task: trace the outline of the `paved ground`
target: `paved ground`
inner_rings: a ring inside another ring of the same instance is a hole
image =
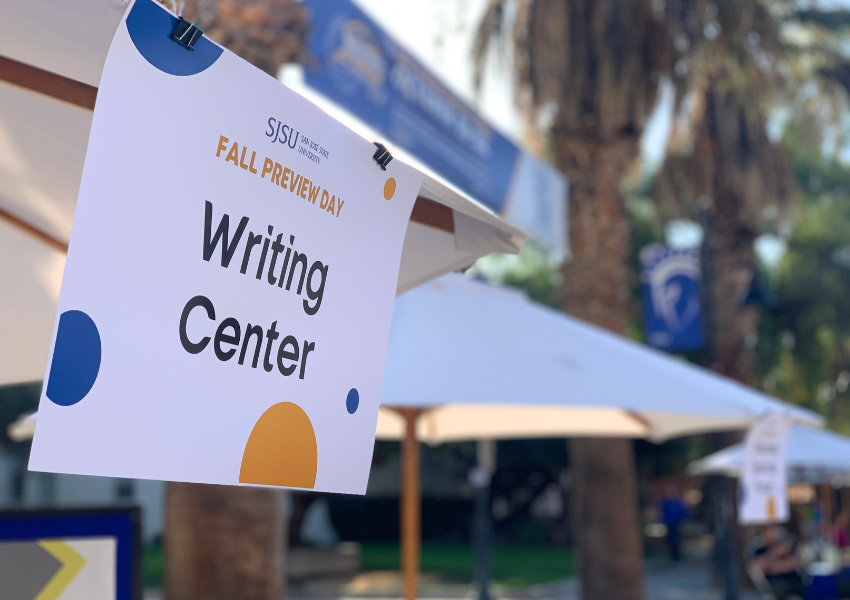
[[[712,586],[708,563],[693,560],[674,566],[652,566],[647,568],[645,575],[645,600],[723,600],[722,591]],[[337,599],[368,600],[373,599],[388,600],[400,598],[402,593],[400,575],[396,572],[372,572],[359,575],[348,581],[316,581],[292,587],[287,594],[287,600],[328,600]],[[578,582],[574,579],[567,579],[520,590],[493,590],[493,598],[503,600],[578,600]],[[429,600],[471,600],[477,596],[470,586],[443,584],[425,575],[420,587],[420,597]],[[146,590],[145,600],[161,600],[161,593],[157,590]],[[740,593],[738,600],[759,600],[759,596],[752,591]]]
[[[713,586],[708,564],[691,562],[667,567],[650,567],[645,573],[645,593],[644,600],[722,600],[723,595],[720,589]],[[546,600],[550,599],[567,600],[578,600],[578,580],[570,579],[528,589],[521,592],[509,592],[502,596],[505,600]],[[737,600],[759,600],[759,596],[753,592],[741,592]]]
[[[687,563],[665,570],[659,570],[647,574],[646,586],[646,600],[721,600],[724,596],[721,590],[713,586],[709,565],[704,563]],[[738,600],[758,600],[761,596],[753,591],[739,593]]]
[[[723,600],[722,591],[712,585],[708,563],[701,561],[690,561],[674,566],[652,566],[647,568],[645,575],[645,600]],[[374,572],[359,575],[348,582],[315,582],[294,587],[289,591],[288,600],[327,600],[338,598],[362,600],[371,599],[389,600],[402,597],[401,578],[397,572]],[[493,590],[493,597],[502,600],[579,600],[577,579],[567,579],[520,590]],[[430,600],[452,600],[471,599],[477,596],[469,586],[441,584],[425,576],[420,587],[420,597]],[[742,592],[737,600],[759,600],[759,596],[753,592]]]

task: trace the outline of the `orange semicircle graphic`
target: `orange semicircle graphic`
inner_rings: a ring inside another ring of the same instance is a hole
[[[306,413],[297,405],[287,402],[283,402],[274,405],[265,411],[253,428],[243,453],[240,471],[239,482],[251,484],[294,487],[312,489],[315,484],[317,469],[317,444],[312,424]]]

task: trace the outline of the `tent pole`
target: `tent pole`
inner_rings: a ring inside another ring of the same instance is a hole
[[[4,221],[8,224],[37,239],[43,243],[65,254],[68,252],[68,244],[62,241],[41,229],[16,216],[0,207],[0,221]]]
[[[492,439],[479,439],[477,443],[477,465],[470,473],[469,481],[475,490],[475,498],[473,522],[473,543],[475,554],[475,578],[478,584],[478,600],[490,600],[489,585],[491,574],[491,560],[493,531],[490,506],[490,488],[491,480],[496,468],[496,441]]]
[[[87,110],[94,110],[97,88],[81,82],[10,59],[0,56],[0,80],[71,104]]]
[[[416,423],[421,413],[419,409],[407,408],[399,411],[405,419],[405,436],[402,443],[402,461],[403,465],[401,507],[401,542],[402,564],[404,579],[404,600],[415,600],[417,596],[418,579],[420,563],[421,539],[420,457],[419,443],[416,437]]]

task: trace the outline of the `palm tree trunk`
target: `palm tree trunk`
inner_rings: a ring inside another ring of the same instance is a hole
[[[600,141],[571,136],[560,139],[558,131],[553,129],[552,135],[555,148],[557,165],[568,177],[570,182],[569,235],[572,257],[564,269],[564,283],[561,290],[563,308],[565,312],[619,333],[624,332],[628,320],[631,274],[629,265],[630,237],[631,225],[620,189],[623,176],[636,157],[638,136],[626,135],[612,141]]]
[[[284,597],[284,571],[286,530],[281,491],[262,488],[238,487],[181,483],[167,483],[165,553],[167,564],[165,576],[165,596],[167,600],[280,600]]]
[[[757,265],[754,244],[763,215],[769,206],[775,212],[786,203],[791,194],[790,168],[783,152],[769,141],[765,132],[764,119],[759,112],[746,109],[753,103],[746,90],[737,89],[724,79],[713,80],[705,91],[706,118],[695,151],[696,160],[714,167],[705,170],[709,175],[705,192],[711,196],[714,213],[707,239],[713,262],[712,301],[714,316],[715,369],[732,378],[747,384],[753,384],[752,347],[759,316],[757,307],[741,305]]]
[[[623,175],[636,157],[638,137],[627,133],[613,140],[602,141],[566,135],[554,129],[552,133],[558,167],[569,176],[571,185],[569,230],[573,259],[564,269],[563,311],[619,333],[624,332],[628,318],[631,275],[628,262],[630,243],[630,221],[620,189]],[[583,600],[640,600],[642,596],[642,545],[638,521],[636,471],[632,441],[623,439],[575,439],[570,442],[570,459],[573,473],[572,500],[573,527],[579,555]]]
[[[709,235],[709,245],[712,251],[715,275],[711,291],[714,310],[716,362],[711,368],[729,377],[747,384],[752,384],[752,338],[756,333],[759,314],[755,308],[742,306],[741,301],[747,290],[756,266],[756,259],[753,245],[755,234],[727,221],[716,219]],[[716,198],[718,209],[724,199]]]
[[[641,542],[637,511],[637,496],[633,444],[630,439],[588,439],[570,440],[570,460],[573,473],[572,512],[576,539],[579,551],[579,571],[583,600],[639,600],[642,596]]]

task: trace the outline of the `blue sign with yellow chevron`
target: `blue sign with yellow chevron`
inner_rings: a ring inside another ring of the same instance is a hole
[[[65,511],[19,511],[0,514],[0,596],[5,600],[90,600],[94,598],[114,598],[118,600],[141,600],[142,595],[140,537],[140,512],[137,508]]]

